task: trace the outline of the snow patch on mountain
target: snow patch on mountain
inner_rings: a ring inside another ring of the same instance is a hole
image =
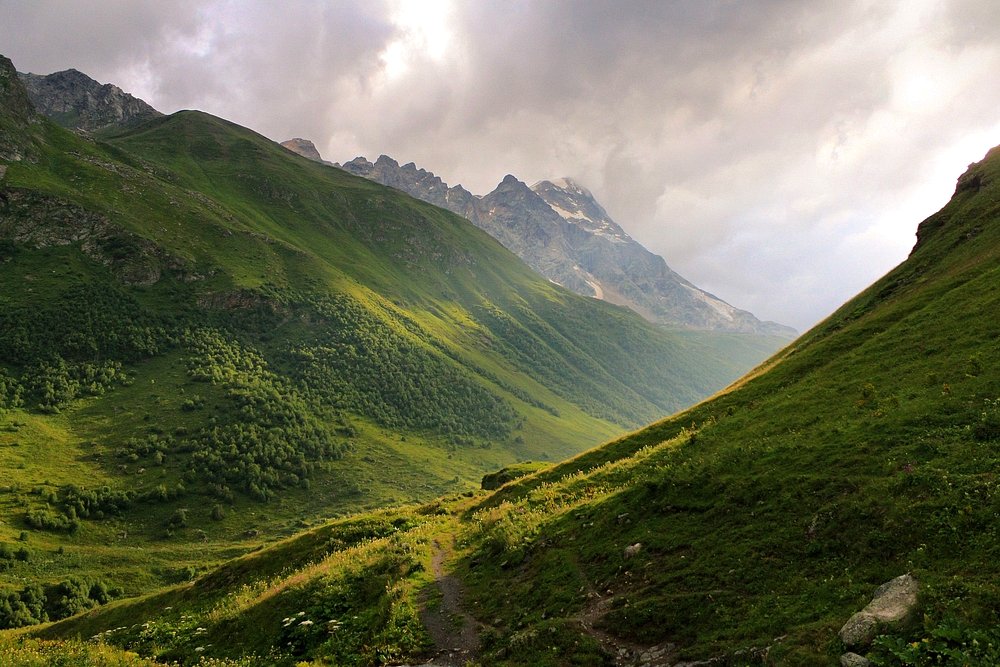
[[[573,212],[567,210],[555,204],[550,203],[549,206],[563,218],[570,222],[574,222],[583,220],[591,222],[595,222],[579,211]]]

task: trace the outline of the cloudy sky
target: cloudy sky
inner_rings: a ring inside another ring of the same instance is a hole
[[[295,136],[313,139],[326,159],[338,161],[384,153],[433,171],[449,182],[485,195],[509,172],[527,182],[569,175],[590,188],[617,222],[692,282],[759,316],[806,329],[907,256],[918,222],[947,202],[959,174],[1000,140],[1000,15],[994,0],[628,1],[459,0],[349,1],[102,0],[98,1],[4,0],[0,4],[0,49],[20,70],[43,74],[72,67],[138,95],[163,112],[195,107],[246,125],[278,141]]]

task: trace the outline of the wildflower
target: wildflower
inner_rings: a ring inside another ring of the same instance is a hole
[[[313,624],[313,621],[307,619],[300,622],[300,625],[305,626],[309,626]]]

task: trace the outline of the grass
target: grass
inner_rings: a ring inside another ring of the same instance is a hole
[[[72,637],[119,626],[122,618],[172,619],[183,613],[214,637],[212,656],[239,658],[247,651],[223,640],[221,628],[254,630],[253,651],[279,646],[269,660],[328,660],[369,664],[419,659],[428,648],[412,612],[427,581],[428,545],[434,536],[452,536],[457,549],[448,565],[464,582],[467,606],[484,625],[482,665],[601,665],[611,660],[607,636],[641,647],[674,645],[674,660],[724,659],[736,664],[830,665],[844,652],[836,631],[868,601],[879,584],[908,571],[920,581],[919,623],[879,638],[870,656],[881,665],[992,664],[1000,599],[997,567],[1000,443],[1000,381],[990,369],[1000,354],[1000,338],[992,317],[998,298],[1000,155],[992,153],[971,171],[981,187],[960,191],[944,210],[921,224],[918,245],[907,261],[759,369],[708,401],[558,464],[540,467],[490,493],[473,493],[326,524],[228,564],[197,581],[138,602],[125,601],[46,628],[45,637]],[[322,621],[351,619],[349,639],[277,634],[283,618],[307,609]],[[316,547],[331,535],[360,535],[355,526],[390,524],[398,531],[353,544],[341,537],[325,556]],[[145,646],[144,654],[193,659],[191,639],[168,648]],[[128,631],[119,646],[134,646]]]

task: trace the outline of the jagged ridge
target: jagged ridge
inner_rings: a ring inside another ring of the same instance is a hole
[[[578,293],[629,307],[652,322],[677,327],[795,337],[794,329],[772,322],[764,322],[693,285],[668,267],[663,258],[648,251],[614,222],[589,191],[568,179],[539,182],[530,187],[510,174],[490,193],[479,198],[460,186],[450,187],[437,176],[410,163],[402,166],[384,154],[373,163],[360,156],[342,165],[345,170],[395,188],[463,216],[492,235],[542,275]]]
[[[144,101],[129,94],[112,84],[102,84],[75,69],[70,69],[46,75],[27,73],[18,73],[32,103],[37,110],[65,128],[93,132],[115,128],[131,127],[163,115]]]

